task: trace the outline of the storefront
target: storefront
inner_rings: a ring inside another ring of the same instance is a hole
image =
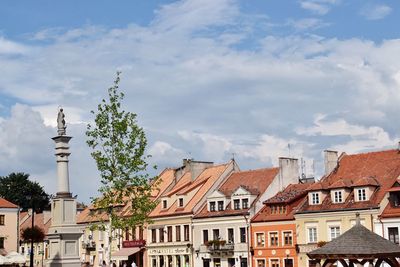
[[[116,261],[115,262],[117,266],[123,266],[125,262],[127,266],[131,266],[132,262],[136,262],[134,263],[139,267],[144,267],[144,253],[145,249],[144,247],[146,243],[145,240],[131,240],[129,241],[123,241],[122,246],[122,248],[118,251],[114,252],[111,257],[112,261]]]
[[[191,249],[186,246],[175,246],[177,247],[149,248],[148,253],[150,260],[150,267],[192,267],[192,260]]]

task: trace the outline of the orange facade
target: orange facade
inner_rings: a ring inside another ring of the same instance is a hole
[[[251,225],[251,246],[253,265],[255,267],[298,267],[296,248],[295,249],[296,241],[296,226],[293,220],[289,221],[273,222],[253,222]]]

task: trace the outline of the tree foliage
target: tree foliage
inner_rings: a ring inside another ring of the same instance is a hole
[[[35,242],[41,242],[44,240],[45,236],[43,229],[37,226],[25,228],[22,230],[21,237],[24,241],[32,240]]]
[[[8,175],[0,177],[0,196],[17,205],[23,210],[26,210],[32,208],[33,200],[35,205],[35,209],[41,211],[50,208],[50,196],[45,192],[43,188],[38,182],[34,182],[29,179],[29,174],[23,173],[12,173]]]
[[[155,208],[156,204],[151,198],[151,192],[156,183],[149,183],[149,176],[147,172],[148,165],[147,161],[149,157],[145,152],[147,141],[143,128],[139,127],[137,123],[136,114],[122,110],[121,103],[124,98],[124,94],[119,91],[120,73],[117,71],[117,76],[112,87],[108,88],[108,99],[103,99],[97,108],[97,112],[91,111],[95,116],[95,125],[88,125],[86,133],[88,146],[93,149],[91,155],[95,160],[101,176],[101,186],[99,190],[102,196],[93,200],[95,207],[108,213],[111,218],[113,228],[118,228],[122,229],[127,227],[143,225],[150,221],[148,217],[149,212]],[[131,216],[127,217],[118,216],[121,206],[129,205]]]

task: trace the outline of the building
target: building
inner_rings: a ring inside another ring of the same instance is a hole
[[[82,228],[83,234],[81,238],[81,244],[80,249],[81,261],[86,263],[91,266],[100,266],[103,260],[108,262],[111,249],[111,259],[116,261],[118,266],[123,261],[127,262],[129,267],[133,260],[139,267],[147,266],[146,233],[147,226],[139,227],[135,227],[132,229],[117,229],[113,232],[111,246],[109,240],[109,220],[106,212],[96,209],[92,204],[83,210],[78,216],[77,222]],[[158,176],[160,183],[152,190],[152,197],[155,201],[168,189],[175,179],[174,174],[174,169],[167,168]],[[129,205],[121,207],[120,216],[126,217],[130,215]]]
[[[29,265],[30,263],[30,253],[34,252],[34,266],[45,266],[45,260],[48,259],[49,253],[48,240],[46,239],[41,242],[35,242],[32,251],[31,248],[31,244],[30,240],[24,240],[21,236],[20,245],[20,253],[25,256],[26,260],[26,264]],[[44,211],[41,213],[35,213],[34,218],[34,225],[42,229],[45,234],[47,234],[51,223],[51,211]],[[32,209],[27,212],[21,212],[20,215],[19,225],[20,229],[20,233],[27,228],[31,228],[32,224]]]
[[[278,193],[273,197],[264,202],[264,207],[251,219],[251,245],[253,257],[253,266],[258,267],[274,266],[293,267],[299,267],[296,248],[297,240],[297,233],[294,215],[297,208],[307,194],[307,190],[312,183],[299,183],[297,184],[291,184],[282,191]]]
[[[307,196],[295,214],[299,255],[299,266],[315,266],[315,262],[309,259],[306,254],[327,242],[331,241],[352,227],[355,223],[355,213],[360,213],[361,224],[373,231],[380,215],[388,203],[387,194],[400,176],[400,154],[398,150],[381,151],[349,155],[343,153],[338,159],[336,151],[325,151],[325,174],[320,181],[310,186]]]
[[[206,162],[190,160],[184,160],[183,166],[174,170],[174,174],[175,180],[173,184],[160,198],[160,202],[155,209],[149,214],[154,223],[148,227],[147,234],[148,243],[147,241],[148,259],[149,267],[191,267],[195,266],[193,256],[193,217],[200,209],[206,201],[207,197],[229,176],[231,172],[239,168],[233,160],[227,163],[219,165],[215,165],[211,162]]]
[[[18,251],[18,245],[19,241],[18,239],[19,235],[18,230],[19,232],[18,216],[19,218],[19,207],[16,205],[6,200],[7,199],[0,198],[0,255],[5,255],[12,251]]]

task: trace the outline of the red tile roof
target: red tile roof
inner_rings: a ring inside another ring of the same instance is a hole
[[[0,197],[0,208],[18,208],[18,206],[17,205],[12,203],[5,199]]]
[[[45,232],[43,233],[47,233],[51,225],[51,218],[50,214],[46,217],[44,213],[35,213],[34,220],[34,225],[40,228]],[[32,215],[27,212],[21,212],[20,215],[20,230],[21,234],[22,232],[25,228],[30,228],[32,223]]]
[[[333,170],[330,174],[322,178],[321,181],[312,186],[311,190],[327,190],[333,187],[339,183],[343,183],[343,185],[352,187],[363,186],[372,186],[376,188],[370,199],[367,201],[357,202],[353,201],[353,194],[350,194],[344,203],[334,204],[329,196],[325,198],[321,205],[309,205],[307,201],[301,208],[299,212],[313,212],[342,209],[354,209],[377,208],[384,197],[387,191],[394,183],[400,175],[400,154],[398,150],[387,150],[381,151],[349,155],[343,154],[338,163],[337,168]]]
[[[224,216],[230,216],[234,215],[247,214],[249,209],[257,202],[257,201],[261,195],[268,187],[277,175],[279,171],[279,168],[265,168],[261,169],[244,171],[237,171],[232,173],[226,180],[217,190],[229,198],[240,186],[258,197],[252,202],[254,203],[248,203],[250,204],[248,209],[234,210],[232,209],[230,204],[227,205],[223,211],[217,211],[209,212],[207,206],[206,202],[199,213],[195,215],[195,218],[215,217]]]
[[[308,188],[314,184],[309,183],[299,184],[291,184],[287,186],[284,190],[278,193],[273,197],[264,202],[264,207],[252,218],[251,222],[260,222],[279,221],[294,220],[294,214],[299,204],[303,203],[308,191]],[[276,205],[282,206],[286,207],[286,213],[282,214],[276,213],[272,213],[271,207]]]

